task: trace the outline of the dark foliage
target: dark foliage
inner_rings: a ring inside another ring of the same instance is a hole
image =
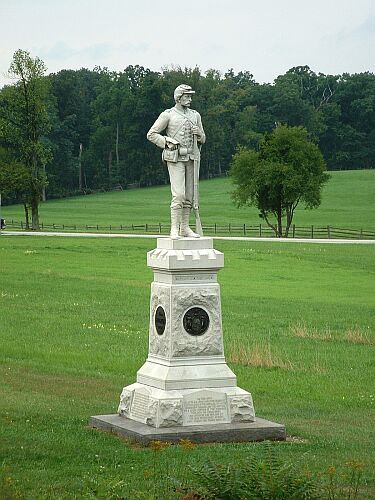
[[[120,186],[124,189],[129,185],[152,185],[164,183],[168,180],[162,161],[160,151],[146,140],[146,133],[160,112],[174,105],[173,89],[182,82],[192,85],[197,92],[192,106],[201,113],[208,141],[202,150],[201,177],[208,178],[226,174],[237,147],[257,148],[264,134],[272,131],[278,123],[306,128],[310,137],[321,149],[329,170],[371,168],[375,165],[375,75],[370,73],[335,75],[316,74],[307,66],[293,68],[276,78],[273,84],[257,84],[249,72],[234,73],[231,69],[224,75],[213,69],[202,74],[199,68],[168,68],[159,73],[140,66],[129,66],[121,72],[112,72],[105,68],[66,70],[48,76],[49,84],[48,110],[51,129],[44,141],[54,155],[46,166],[48,182],[47,197],[67,196],[71,193],[113,189]],[[10,87],[0,90],[0,100],[5,107]],[[9,194],[9,201],[15,198],[15,194]]]

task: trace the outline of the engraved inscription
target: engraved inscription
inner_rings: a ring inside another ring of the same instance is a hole
[[[131,417],[136,420],[143,422],[145,422],[147,417],[148,411],[149,401],[150,399],[148,394],[143,393],[137,390],[134,394],[133,400],[131,408]]]
[[[192,274],[188,275],[179,275],[175,276],[175,281],[177,282],[179,281],[187,283],[192,283],[198,281],[205,281],[203,282],[212,281],[216,281],[215,279],[215,275],[213,274]]]
[[[183,402],[183,421],[184,425],[199,425],[217,423],[230,423],[226,395],[209,391],[201,391],[184,397]]]

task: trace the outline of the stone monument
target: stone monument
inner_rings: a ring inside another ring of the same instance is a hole
[[[189,218],[191,207],[198,216],[197,166],[199,170],[199,153],[195,136],[203,143],[205,138],[199,114],[188,109],[193,91],[188,85],[180,85],[175,92],[177,110],[162,113],[149,132],[148,138],[169,152],[164,154],[170,173],[172,194],[171,215],[171,237],[157,238],[157,248],[147,253],[147,265],[153,270],[154,280],[151,287],[149,331],[149,352],[147,360],[138,372],[136,382],[123,388],[117,415],[106,415],[91,417],[90,426],[112,431],[145,443],[155,440],[177,442],[183,438],[197,442],[224,441],[250,441],[268,439],[285,439],[285,426],[256,417],[251,394],[237,386],[236,376],[226,363],[224,355],[220,291],[217,275],[224,265],[224,254],[213,248],[213,238],[201,236],[190,229]],[[168,136],[159,135],[166,128]],[[174,168],[179,169],[179,175],[175,176]]]
[[[157,248],[148,253],[148,266],[154,270],[154,281],[151,288],[149,339],[149,357],[138,373],[136,383],[123,389],[118,414],[157,428],[217,424],[254,421],[255,417],[251,394],[237,387],[235,375],[226,364],[224,356],[221,314],[220,287],[217,281],[217,273],[224,265],[222,253],[214,249],[212,238],[187,238],[176,240],[168,238],[159,238]]]

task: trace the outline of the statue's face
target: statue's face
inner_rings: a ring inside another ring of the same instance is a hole
[[[191,94],[183,94],[180,99],[179,102],[182,106],[186,107],[190,107],[192,99],[192,98]]]

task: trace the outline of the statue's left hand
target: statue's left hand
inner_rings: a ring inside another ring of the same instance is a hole
[[[195,135],[200,136],[201,134],[200,130],[198,126],[194,125],[193,127],[192,125],[192,133]]]

